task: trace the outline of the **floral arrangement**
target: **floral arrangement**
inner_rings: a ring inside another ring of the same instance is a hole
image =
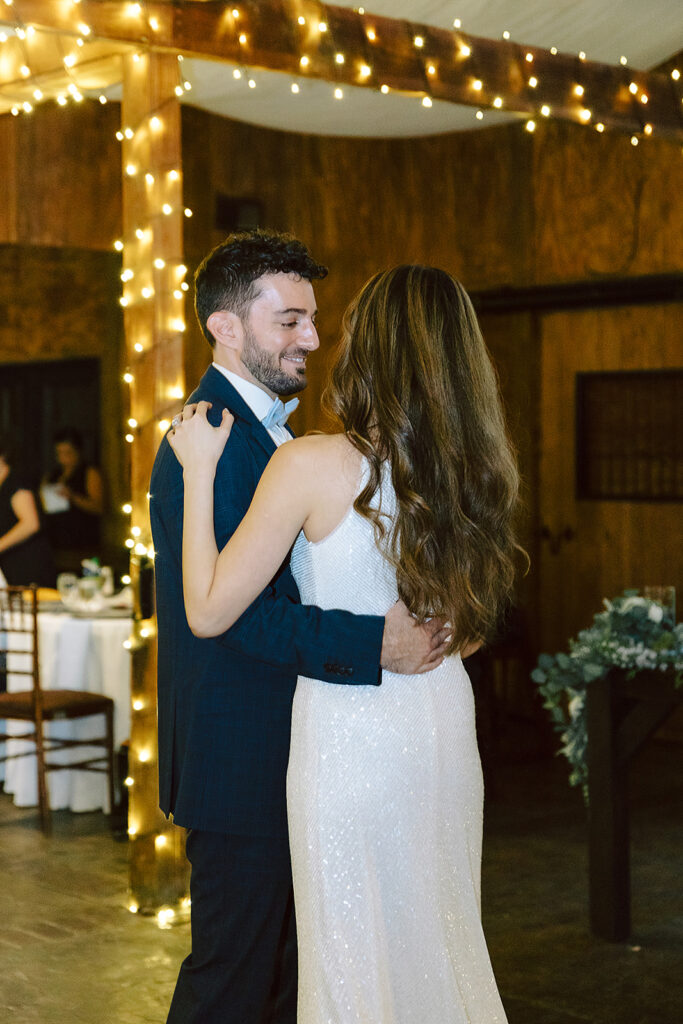
[[[673,609],[639,595],[637,591],[625,591],[623,595],[612,600],[604,599],[604,611],[595,615],[592,625],[569,642],[569,652],[555,655],[541,654],[531,676],[538,686],[562,743],[560,751],[570,763],[570,785],[581,785],[587,801],[587,783],[585,702],[587,686],[614,667],[629,670],[632,677],[639,670],[675,670],[677,686],[683,681],[683,622],[675,626]]]

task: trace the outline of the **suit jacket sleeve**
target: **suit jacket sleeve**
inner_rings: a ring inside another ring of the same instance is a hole
[[[344,610],[327,610],[301,604],[298,591],[287,562],[280,569],[269,585],[226,633],[216,639],[222,645],[256,660],[288,669],[297,674],[334,683],[376,685],[381,682],[380,658],[384,626],[384,617],[359,615]],[[218,549],[224,547],[246,513],[261,474],[247,443],[236,424],[217,470],[214,499],[214,522]],[[178,531],[178,541],[172,545],[176,551],[181,551],[183,504],[182,475],[178,465],[178,498],[169,528]]]

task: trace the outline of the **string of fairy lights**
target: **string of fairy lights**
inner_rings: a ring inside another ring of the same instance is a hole
[[[56,33],[36,26],[23,24],[19,18],[0,31],[0,44],[4,47],[14,44],[15,61],[0,59],[0,95],[11,95],[14,88],[27,95],[12,104],[10,112],[16,116],[31,113],[37,104],[53,98],[61,106],[91,97],[104,104],[108,101],[106,90],[84,89],[77,81],[78,70],[87,62],[89,49],[98,43],[91,26],[79,18],[81,0],[68,0],[73,10],[74,22],[71,31],[75,47],[63,55],[61,69],[70,79],[67,85],[51,89],[49,83],[55,76],[54,69],[44,73],[35,72],[31,67],[30,44],[40,35]],[[386,82],[376,81],[372,58],[372,48],[381,42],[376,26],[378,21],[361,6],[354,11],[361,17],[364,36],[363,52],[350,54],[326,46],[324,52],[319,48],[330,32],[330,27],[324,17],[297,15],[296,23],[302,34],[298,76],[281,76],[290,80],[284,85],[294,96],[303,95],[307,75],[329,53],[330,97],[341,102],[346,96],[343,84],[334,84],[335,71],[352,69],[353,84],[371,87],[384,96],[394,91]],[[474,108],[474,119],[483,121],[487,109],[515,112],[515,97],[489,90],[484,79],[476,74],[468,75],[464,65],[474,56],[472,43],[462,35],[462,20],[456,17],[452,23],[455,44],[454,63],[462,67]],[[235,41],[245,58],[232,71],[234,79],[243,81],[250,90],[258,88],[258,76],[249,66],[248,58],[256,43],[243,26],[243,11],[227,2],[223,11],[231,23]],[[606,131],[606,124],[595,111],[608,97],[596,97],[590,106],[585,86],[579,80],[567,81],[569,106],[577,123],[591,126],[599,133]],[[540,51],[521,48],[527,71],[526,88],[534,98],[535,114],[524,121],[527,131],[534,132],[539,118],[558,116],[551,103],[543,99],[543,83],[533,66]],[[154,47],[154,36],[162,30],[158,15],[147,12],[145,3],[124,3],[122,7],[141,49]],[[417,97],[423,108],[430,109],[436,100],[429,86],[439,78],[439,63],[428,54],[427,38],[416,33],[411,42],[423,65],[425,88]],[[636,72],[629,73],[627,57],[622,55],[619,64],[624,68],[629,92],[646,113],[649,97]],[[630,135],[633,146],[656,133],[653,124],[641,116],[641,130]],[[175,91],[180,97],[192,87],[188,80],[182,80]],[[15,0],[1,0],[9,16],[16,9]],[[674,68],[670,73],[673,83],[680,82],[680,69]],[[587,53],[581,49],[576,56],[579,64],[587,60]],[[558,48],[553,46],[543,53],[558,56]],[[500,33],[504,41],[510,41],[510,31]],[[319,46],[316,52],[311,52],[317,38]]]

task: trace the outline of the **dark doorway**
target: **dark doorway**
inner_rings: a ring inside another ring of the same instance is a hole
[[[38,485],[42,476],[51,470],[54,464],[52,439],[55,432],[68,427],[77,430],[83,438],[85,461],[96,465],[100,464],[100,361],[95,358],[12,364],[3,364],[0,368],[0,432],[15,440],[21,462],[16,466],[34,486]]]

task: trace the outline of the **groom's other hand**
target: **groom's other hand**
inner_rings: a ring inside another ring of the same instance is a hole
[[[398,601],[386,614],[381,655],[381,664],[382,668],[398,674],[420,674],[434,669],[443,661],[450,633],[441,620],[433,619],[422,625],[418,624],[402,601]]]

